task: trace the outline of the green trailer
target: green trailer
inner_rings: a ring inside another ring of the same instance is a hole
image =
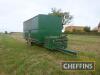
[[[23,23],[23,27],[24,37],[29,45],[37,44],[40,45],[44,46],[46,48],[54,50],[59,50],[65,52],[66,52],[68,51],[64,49],[67,48],[67,39],[66,35],[62,35],[62,27],[63,29],[62,21],[61,17],[54,16],[48,15],[47,15],[40,14],[28,20]],[[71,52],[74,54],[78,53],[76,51],[68,50],[69,54]]]

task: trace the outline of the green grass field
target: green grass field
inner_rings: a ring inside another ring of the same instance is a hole
[[[35,45],[31,47],[28,46],[25,41],[22,37],[22,35],[17,34],[15,35],[0,35],[0,75],[100,75],[100,36],[96,36],[80,35],[68,35],[69,40],[68,43],[68,48],[66,49],[78,50],[79,52],[79,54],[77,56],[68,54],[60,53],[62,52],[48,50],[42,47],[37,46]],[[61,68],[61,61],[96,61],[96,70],[94,71],[63,71]]]

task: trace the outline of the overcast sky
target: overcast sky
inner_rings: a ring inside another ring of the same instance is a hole
[[[67,11],[71,13],[70,14],[74,16],[72,23],[72,24],[86,26],[91,26],[92,28],[98,25],[98,24],[100,20],[100,0],[0,0],[0,32],[3,31],[7,30],[7,31],[11,32],[16,31],[21,31],[22,33],[23,29],[23,21],[24,21],[39,14],[46,14],[50,12],[52,7],[53,9],[54,7],[59,9],[59,8],[63,10],[63,11]]]

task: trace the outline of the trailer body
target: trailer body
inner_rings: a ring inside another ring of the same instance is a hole
[[[38,44],[44,46],[46,48],[54,50],[57,50],[66,51],[63,49],[67,48],[67,39],[66,35],[63,35],[62,32],[63,24],[62,26],[62,21],[61,17],[49,15],[46,15],[40,14],[24,22],[23,25],[24,29],[23,27],[24,37],[28,43],[28,44],[32,45],[34,44]]]
[[[28,39],[29,37],[34,39],[34,41],[38,41],[35,43],[40,43],[40,44],[44,43],[45,37],[52,36],[60,36],[61,34],[62,27],[61,22],[61,18],[60,17],[45,15],[40,15],[42,14],[38,15],[24,22],[24,29],[25,39]]]

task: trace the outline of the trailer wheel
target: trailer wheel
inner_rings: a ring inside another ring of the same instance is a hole
[[[27,42],[27,43],[29,46],[33,46],[33,42],[28,39]]]

